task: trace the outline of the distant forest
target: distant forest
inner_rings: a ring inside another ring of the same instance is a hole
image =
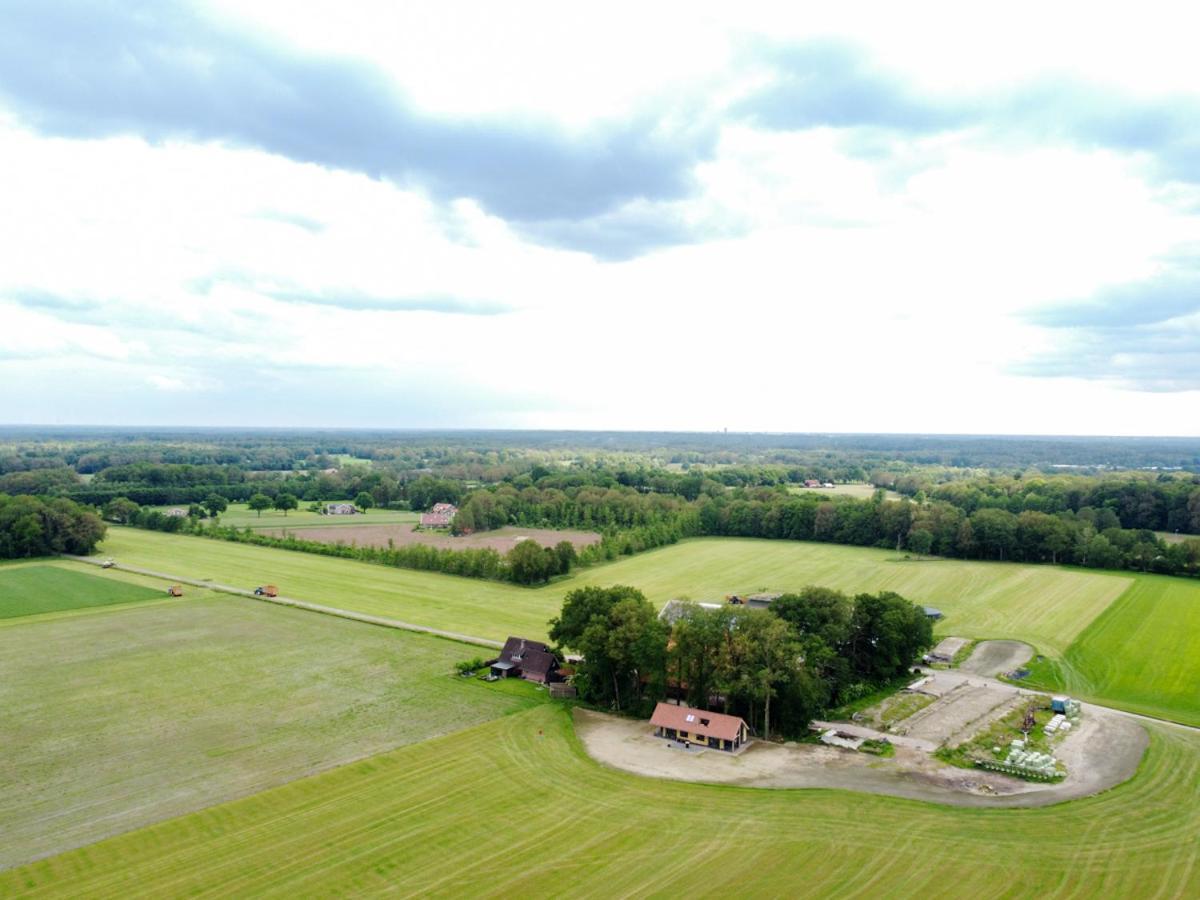
[[[229,537],[228,530],[200,517],[210,499],[235,502],[287,494],[308,503],[368,495],[374,507],[423,510],[440,501],[459,504],[456,531],[480,531],[506,526],[595,529],[605,537],[583,564],[701,535],[729,535],[881,546],[910,554],[1059,563],[1191,575],[1200,573],[1200,532],[1200,439],[523,432],[349,432],[56,429],[0,429],[0,493],[66,500],[104,512],[110,521]],[[503,561],[455,558],[456,550],[417,559],[417,554],[392,553],[387,562],[517,580],[543,580],[569,567],[547,564],[530,578],[515,578]],[[189,521],[163,517],[149,507],[179,504],[197,508]],[[818,485],[868,482],[858,497]]]

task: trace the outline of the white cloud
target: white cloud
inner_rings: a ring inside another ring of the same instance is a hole
[[[985,28],[964,6],[944,6],[945,26],[934,33],[910,8],[884,7],[870,18],[831,8],[779,16],[778,6],[750,8],[730,22],[724,6],[636,7],[590,19],[558,3],[523,12],[471,5],[420,7],[221,3],[213,10],[308,52],[344,53],[383,67],[422,109],[450,120],[475,115],[552,123],[569,131],[654,110],[715,124],[717,140],[688,173],[696,190],[678,199],[636,198],[588,221],[618,244],[625,236],[649,252],[616,262],[555,248],[552,223],[536,229],[509,223],[472,197],[444,200],[420,188],[213,142],[46,137],[12,112],[0,127],[0,197],[0,403],[18,420],[230,423],[1120,433],[1195,431],[1181,414],[1195,393],[1137,393],[1103,380],[1011,375],[1058,340],[1024,314],[1156,273],[1165,259],[1200,245],[1198,189],[1154,177],[1147,152],[996,133],[977,125],[920,134],[868,127],[768,131],[723,115],[762,78],[750,55],[757,43],[832,34],[866,48],[880,68],[940,94],[998,89],[1057,66],[1138,92],[1200,91],[1194,71],[1150,50],[1118,72],[1102,64],[1124,27],[1100,14],[1086,39],[1064,43],[1071,15],[1039,8],[1040,27],[1029,30],[1016,7]]]

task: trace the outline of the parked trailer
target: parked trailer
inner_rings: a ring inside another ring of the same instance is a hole
[[[168,595],[172,597],[183,597],[183,589],[181,584],[176,584],[169,587],[167,590]]]
[[[257,596],[278,597],[278,588],[274,585],[266,585],[257,587],[254,592]]]

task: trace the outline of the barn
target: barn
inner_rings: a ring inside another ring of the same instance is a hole
[[[740,717],[662,702],[658,702],[650,721],[655,728],[654,735],[667,740],[698,745],[727,752],[736,752],[749,741],[749,733],[745,721]]]

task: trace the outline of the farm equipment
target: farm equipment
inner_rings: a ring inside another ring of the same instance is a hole
[[[101,563],[101,567],[105,569],[113,568],[115,565],[114,559],[108,558]]]
[[[182,585],[176,584],[169,587],[167,590],[168,595],[172,597],[183,597],[183,590]]]
[[[256,596],[277,597],[278,595],[278,588],[274,585],[267,585],[263,586],[255,587],[254,593]]]

